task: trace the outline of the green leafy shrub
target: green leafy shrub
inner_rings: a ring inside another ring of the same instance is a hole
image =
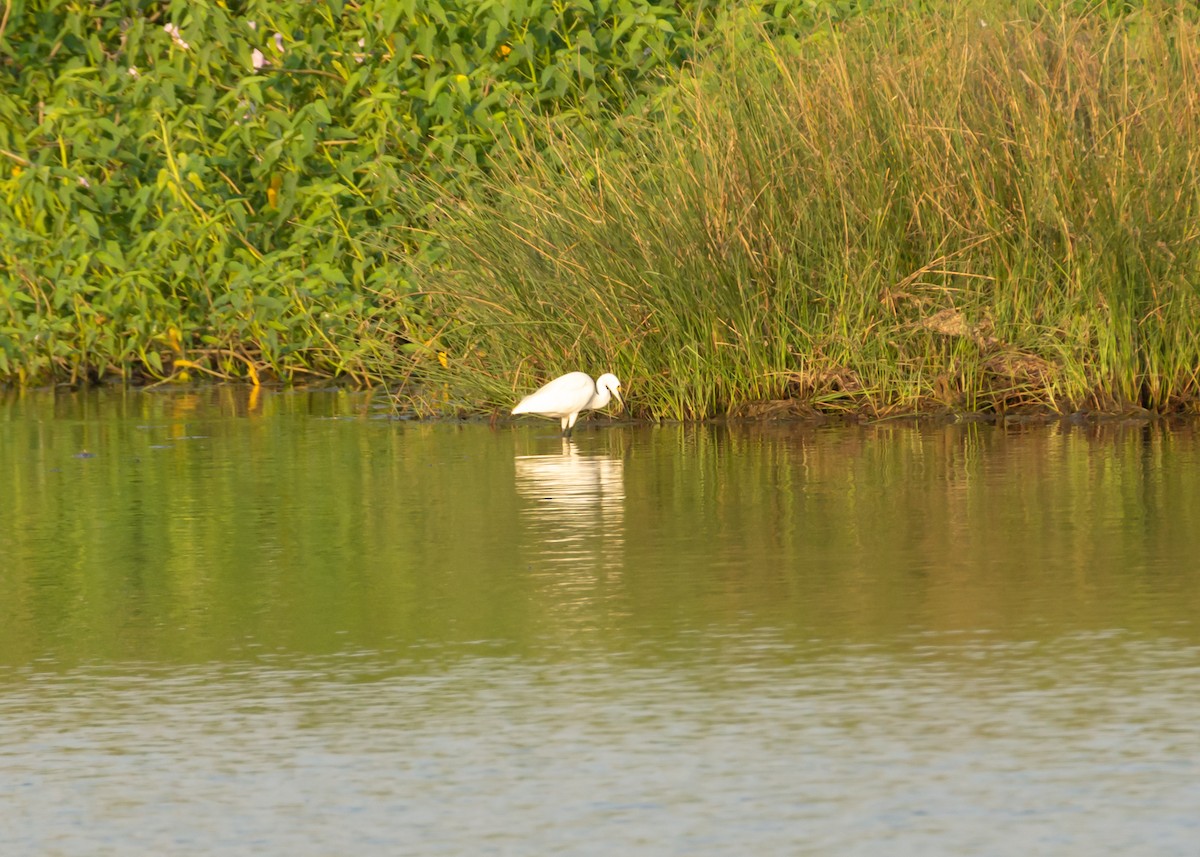
[[[475,180],[481,160],[503,129],[528,111],[597,113],[624,109],[633,82],[682,56],[676,3],[560,0],[392,0],[360,3],[252,2],[241,3],[123,2],[88,4],[19,0],[6,6],[0,43],[0,378],[26,382],[118,376],[175,377],[198,371],[221,376],[347,375],[363,383],[387,377],[401,343],[421,341],[427,322],[418,303],[396,299],[411,290],[391,260],[422,251],[424,204],[417,179],[433,177],[455,189]]]

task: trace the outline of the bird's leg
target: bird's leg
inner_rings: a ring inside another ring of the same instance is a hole
[[[570,437],[571,430],[572,426],[569,417],[565,416],[561,418],[562,434],[563,437]]]

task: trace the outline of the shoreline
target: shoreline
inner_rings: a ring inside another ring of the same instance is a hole
[[[1028,425],[1064,422],[1079,424],[1130,422],[1151,422],[1200,419],[1200,399],[1188,404],[1187,408],[1159,411],[1133,406],[1120,409],[1082,408],[1063,412],[1046,406],[1028,405],[1003,411],[954,409],[893,409],[881,408],[875,413],[862,409],[819,409],[799,399],[750,402],[726,413],[691,419],[639,417],[625,419],[591,415],[585,423],[601,422],[607,425],[758,425],[775,423],[869,425],[910,422],[957,423],[991,423],[1011,425]],[[73,395],[83,393],[122,391],[126,393],[154,395],[192,395],[221,390],[252,396],[270,394],[349,394],[395,402],[408,394],[384,386],[364,387],[333,379],[305,385],[259,384],[221,382],[178,384],[128,384],[118,380],[84,385],[63,382],[24,387],[0,384],[0,401],[30,395]],[[479,405],[442,413],[424,412],[412,407],[393,406],[391,413],[395,418],[423,422],[487,422],[497,424],[534,423],[535,417],[518,418],[497,409]]]

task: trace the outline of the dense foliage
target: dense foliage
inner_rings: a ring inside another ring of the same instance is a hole
[[[1008,4],[834,0],[722,3],[688,0],[422,0],[189,2],[5,0],[0,8],[0,383],[221,377],[409,382],[409,400],[426,408],[487,409],[568,368],[616,369],[641,414],[679,418],[817,408],[879,413],[916,409],[1193,407],[1200,393],[1200,169],[1194,156],[1200,116],[1196,10],[1111,0]]]
[[[695,37],[681,16],[691,4],[629,0],[369,0],[361,2],[151,2],[65,3],[54,0],[5,0],[0,39],[0,378],[30,383],[53,378],[165,377],[196,368],[215,375],[349,375],[363,382],[385,376],[400,343],[422,341],[421,307],[393,299],[410,288],[389,260],[420,251],[424,211],[418,178],[453,188],[471,181],[487,151],[529,115],[572,112],[594,115],[625,109],[661,67],[680,61]]]

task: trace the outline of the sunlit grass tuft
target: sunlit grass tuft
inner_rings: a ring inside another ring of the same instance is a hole
[[[1142,11],[1120,18],[1055,10],[1012,21],[1007,4],[984,3],[939,11],[880,13],[788,40],[740,31],[684,72],[654,115],[626,121],[615,142],[587,128],[554,130],[548,150],[514,145],[489,182],[468,200],[442,204],[435,229],[448,248],[443,269],[425,274],[437,308],[457,321],[441,333],[449,365],[432,364],[441,399],[470,407],[499,407],[565,370],[616,371],[636,412],[654,418],[687,419],[770,412],[770,403],[786,400],[790,409],[882,415],[909,411],[1042,409],[1169,410],[1195,406],[1200,380],[1200,27],[1187,10]]]

